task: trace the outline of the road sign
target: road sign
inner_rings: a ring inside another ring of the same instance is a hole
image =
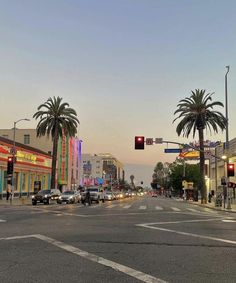
[[[163,142],[163,138],[155,138],[155,143],[158,144],[162,144]]]
[[[165,151],[163,152],[168,153],[180,153],[182,149],[178,148],[168,148],[163,150]]]
[[[153,138],[146,138],[146,145],[153,145]]]

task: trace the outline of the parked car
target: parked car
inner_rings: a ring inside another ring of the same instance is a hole
[[[78,202],[78,196],[77,192],[76,192],[72,190],[67,190],[65,191],[61,194],[57,200],[57,203],[60,204],[65,203],[69,204],[70,203],[74,203]]]
[[[56,189],[50,189],[52,190],[46,189],[42,190],[41,190],[37,193],[32,196],[32,205],[37,205],[37,203],[50,204],[51,201],[56,200],[58,199],[61,194],[60,190]]]

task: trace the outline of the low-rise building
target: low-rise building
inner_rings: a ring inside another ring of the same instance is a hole
[[[50,188],[51,164],[51,155],[38,149],[16,142],[14,147],[13,141],[0,136],[0,198],[3,198],[6,192],[7,186],[9,182],[14,185],[14,195],[29,195],[36,190]],[[15,152],[16,161],[14,164],[14,172],[13,176],[7,175],[7,169],[8,157],[12,155],[14,148]]]

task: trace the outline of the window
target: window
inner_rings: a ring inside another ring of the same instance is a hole
[[[24,144],[30,144],[30,135],[24,135]]]

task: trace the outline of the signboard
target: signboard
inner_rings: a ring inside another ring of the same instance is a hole
[[[162,144],[163,142],[163,138],[156,138],[155,141],[156,144]]]
[[[163,150],[165,151],[163,152],[168,153],[180,153],[182,149],[178,148],[168,148]]]
[[[153,138],[146,138],[146,145],[153,145]]]

